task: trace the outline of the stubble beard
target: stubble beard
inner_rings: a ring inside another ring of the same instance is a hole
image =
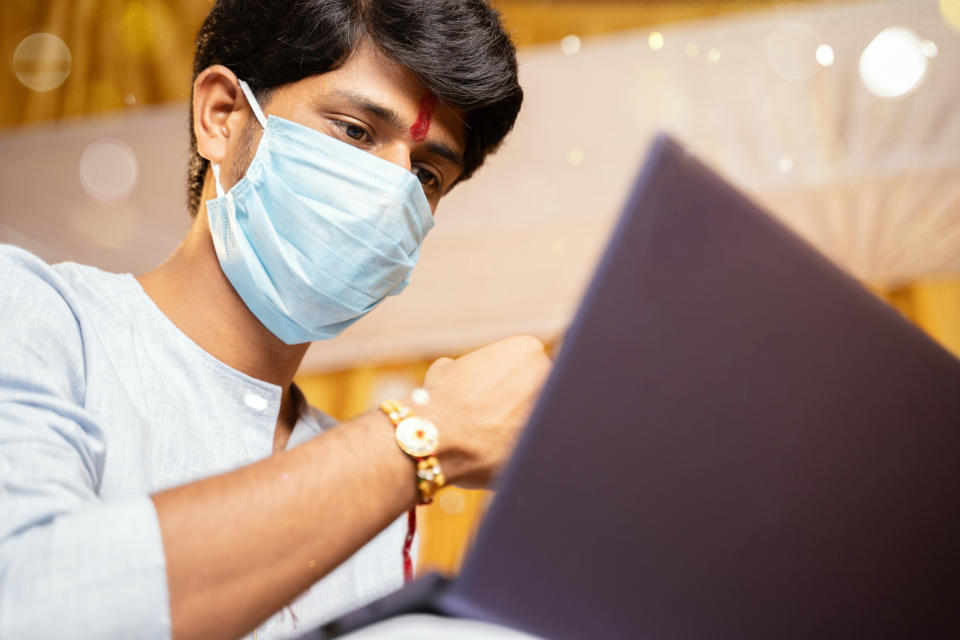
[[[231,185],[238,183],[245,175],[255,155],[257,145],[261,136],[257,135],[260,124],[252,117],[248,119],[241,132],[241,136],[237,153],[238,157],[238,162],[234,163],[230,178],[231,178]]]

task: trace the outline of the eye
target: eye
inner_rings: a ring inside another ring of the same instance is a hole
[[[370,140],[371,136],[367,130],[362,126],[354,123],[342,121],[334,120],[335,125],[345,137],[353,141],[360,142],[364,142]]]
[[[414,167],[413,172],[421,183],[425,193],[429,195],[439,190],[440,184],[439,178],[432,172],[422,167]]]
[[[368,133],[361,127],[352,123],[348,123],[344,130],[345,134],[352,139],[357,140],[362,140]]]

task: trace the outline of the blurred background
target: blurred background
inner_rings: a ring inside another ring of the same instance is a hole
[[[336,340],[312,346],[297,381],[313,403],[338,418],[347,419],[419,384],[430,362],[515,333],[531,333],[556,346],[573,313],[654,132],[667,130],[749,195],[952,351],[960,356],[960,0],[818,1],[726,0],[500,0],[496,2],[519,48],[521,80],[527,97],[514,133],[484,170],[445,199],[410,287]],[[51,262],[74,260],[115,271],[139,273],[151,269],[172,253],[189,225],[185,194],[192,42],[211,0],[3,0],[0,9],[0,180],[0,242],[16,244]],[[422,513],[420,567],[456,571],[487,495],[448,488]],[[610,505],[630,499],[626,486]]]

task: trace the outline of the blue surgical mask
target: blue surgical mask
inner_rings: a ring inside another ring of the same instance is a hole
[[[402,291],[419,256],[421,243],[433,225],[432,212],[418,179],[408,170],[307,127],[272,115],[266,118],[246,82],[239,83],[264,132],[245,176],[224,194],[218,165],[212,165],[218,197],[206,203],[214,246],[223,271],[248,308],[275,335],[289,345],[335,337],[385,299]]]

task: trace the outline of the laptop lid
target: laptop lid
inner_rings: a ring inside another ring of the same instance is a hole
[[[960,362],[668,139],[657,139],[561,350],[553,372],[515,452],[461,574],[444,597],[444,607],[462,615],[505,624],[548,638],[787,638],[960,634]]]

